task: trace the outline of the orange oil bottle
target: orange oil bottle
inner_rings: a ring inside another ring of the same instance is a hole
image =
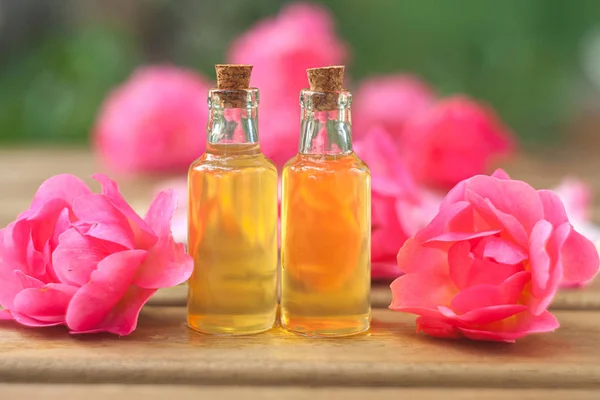
[[[343,66],[307,70],[311,88],[301,92],[302,121],[299,154],[288,162],[284,168],[282,182],[282,246],[281,250],[282,268],[281,324],[288,330],[309,336],[346,336],[368,331],[370,323],[370,171],[352,150],[350,108],[352,94],[342,89]]]
[[[188,323],[191,328],[204,333],[230,335],[252,334],[270,329],[276,321],[277,302],[277,169],[261,152],[258,137],[258,90],[249,86],[251,66],[217,65],[218,87],[209,92],[210,115],[207,130],[208,140],[206,153],[190,167],[188,178],[189,194],[189,228],[188,247],[195,264],[193,273],[189,281],[188,308]]]

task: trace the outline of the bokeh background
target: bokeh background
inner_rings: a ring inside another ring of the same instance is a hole
[[[418,75],[435,87],[440,94],[465,93],[492,105],[528,148],[559,145],[566,140],[571,143],[589,143],[595,134],[594,118],[600,83],[600,8],[596,0],[505,0],[500,2],[492,0],[321,0],[334,17],[338,34],[351,48],[349,75],[358,80],[374,75],[403,71]],[[170,62],[195,69],[212,79],[213,64],[225,61],[228,44],[259,20],[276,15],[286,0],[177,0],[0,0],[0,145],[19,143],[50,143],[85,145],[99,106],[110,88],[126,79],[135,67],[142,64]]]

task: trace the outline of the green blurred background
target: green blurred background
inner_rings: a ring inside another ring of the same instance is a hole
[[[338,34],[349,44],[352,54],[349,70],[354,80],[378,74],[405,72],[417,74],[434,86],[441,95],[462,92],[490,103],[528,145],[554,143],[566,135],[575,117],[589,100],[596,98],[600,76],[600,1],[593,0],[323,0],[318,2],[328,7],[336,19]],[[85,143],[99,106],[109,89],[124,80],[136,66],[145,63],[170,62],[194,68],[212,78],[214,63],[224,62],[229,43],[258,20],[276,14],[286,1],[280,0],[96,0],[0,0],[0,143],[33,142]]]

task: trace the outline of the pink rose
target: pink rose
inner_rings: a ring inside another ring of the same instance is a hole
[[[303,3],[294,3],[283,8],[276,17],[263,20],[258,23],[234,42],[229,54],[230,63],[253,64],[252,85],[260,89],[260,104],[259,133],[263,152],[280,167],[298,152],[298,134],[300,115],[299,96],[300,90],[307,87],[306,68],[343,64],[347,58],[346,46],[336,35],[332,18],[327,10],[318,5]]]
[[[162,192],[155,198],[145,218],[140,218],[124,200],[116,184],[103,174],[93,176],[102,184],[102,194],[94,194],[81,180],[71,175],[59,175],[45,181],[38,190],[29,209],[23,213],[12,223],[0,231],[0,306],[4,309],[0,314],[6,319],[11,319],[28,326],[66,325],[72,333],[109,332],[125,336],[135,329],[141,308],[157,289],[173,286],[186,281],[192,273],[193,261],[185,252],[183,245],[174,242],[170,232],[170,219],[176,207],[177,198],[172,191]]]
[[[201,76],[191,71],[169,66],[154,66],[138,69],[130,79],[111,93],[102,106],[93,134],[93,143],[102,161],[112,170],[127,173],[167,171],[186,171],[192,161],[199,157],[205,151],[207,115],[207,91],[211,84]]]
[[[513,140],[510,132],[491,110],[463,96],[455,96],[439,102],[407,122],[402,144],[403,154],[409,167],[419,182],[437,187],[450,188],[462,180],[485,172],[495,157],[509,154],[513,148]]]
[[[373,77],[363,81],[355,92],[353,102],[353,133],[355,138],[363,138],[370,128],[377,125],[382,127],[390,133],[398,147],[407,121],[428,108],[434,103],[435,99],[434,91],[427,84],[416,77],[406,74]]]
[[[354,144],[354,149],[360,157],[370,167],[372,178],[372,278],[377,279],[385,279],[394,278],[400,275],[396,260],[397,250],[405,241],[428,223],[433,218],[441,202],[441,197],[418,186],[403,163],[399,152],[390,134],[383,129],[375,127],[368,131],[368,134]]]
[[[398,254],[398,265],[405,274],[394,281],[391,286],[393,297],[391,309],[419,315],[417,329],[438,337],[452,338],[465,337],[477,340],[491,340],[511,342],[530,333],[554,331],[560,324],[547,309],[557,291],[561,280],[569,282],[583,282],[591,280],[598,271],[599,261],[598,253],[591,242],[573,230],[562,203],[554,192],[546,190],[535,190],[524,182],[510,179],[502,170],[491,176],[476,176],[461,182],[449,192],[432,222],[406,242]]]

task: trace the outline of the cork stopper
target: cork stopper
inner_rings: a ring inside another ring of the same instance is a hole
[[[221,90],[244,90],[249,88],[252,65],[222,64],[215,65],[217,80],[217,88]]]
[[[344,66],[328,66],[330,67],[315,68],[307,69],[308,78],[311,91],[322,92],[340,92],[343,88],[344,70]]]
[[[307,73],[311,91],[310,98],[310,108],[316,111],[330,111],[338,108],[338,99],[343,90],[344,66],[329,66],[327,67],[307,69]]]
[[[217,79],[217,88],[211,90],[209,95],[218,106],[222,108],[243,108],[247,107],[249,101],[257,96],[257,90],[249,88],[252,65],[226,64],[217,64],[215,67]]]

